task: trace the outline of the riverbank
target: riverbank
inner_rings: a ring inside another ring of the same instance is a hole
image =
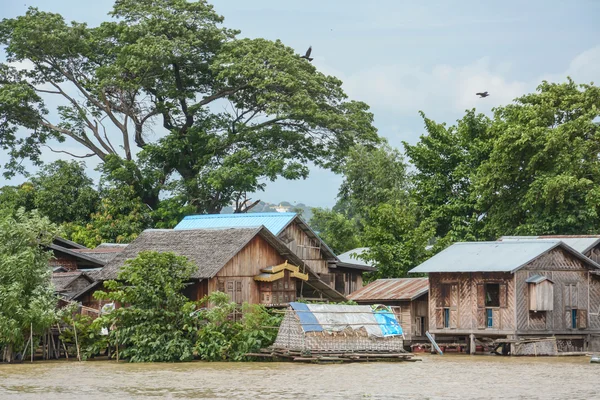
[[[333,399],[474,399],[482,398],[571,399],[597,398],[600,394],[596,381],[600,366],[589,363],[589,357],[534,358],[526,357],[477,357],[458,355],[433,356],[425,355],[420,363],[379,363],[328,365],[285,363],[215,363],[197,362],[173,364],[143,364],[117,363],[113,361],[67,362],[43,362],[15,365],[0,365],[0,399],[45,399],[49,400],[88,399],[154,399],[159,398],[242,399],[305,399],[310,398]]]

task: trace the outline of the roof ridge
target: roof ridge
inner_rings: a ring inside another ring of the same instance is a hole
[[[200,214],[188,215],[183,218],[186,219],[196,219],[227,218],[239,218],[246,217],[244,218],[253,217],[274,217],[291,216],[295,216],[299,214],[292,212],[261,212],[259,213],[243,213],[221,214]]]

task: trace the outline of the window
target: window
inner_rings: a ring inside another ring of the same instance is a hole
[[[444,328],[449,328],[450,326],[450,309],[448,308],[444,308]]]
[[[485,284],[485,307],[500,307],[500,284]]]
[[[492,328],[493,326],[493,310],[489,308],[487,309],[486,310],[486,325],[488,328]]]
[[[571,312],[571,326],[574,330],[575,329],[578,327],[577,322],[577,309],[572,309]]]

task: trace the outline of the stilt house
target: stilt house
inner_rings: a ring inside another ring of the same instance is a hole
[[[511,241],[455,243],[409,272],[429,274],[429,330],[439,340],[466,340],[473,353],[475,338],[499,338],[512,339],[538,337],[552,337],[557,339],[558,351],[577,351],[597,349],[600,339],[600,265],[559,240]]]

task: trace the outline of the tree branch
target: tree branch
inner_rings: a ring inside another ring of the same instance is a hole
[[[52,149],[49,145],[43,145],[46,147],[51,151],[55,153],[62,153],[67,154],[75,158],[87,158],[96,156],[96,154],[95,153],[91,153],[81,156],[79,156],[63,150],[56,150]]]
[[[235,88],[230,88],[220,92],[207,97],[203,98],[200,102],[196,103],[196,106],[202,106],[211,103],[211,102],[235,93],[240,90],[247,88],[249,85],[246,84]]]

